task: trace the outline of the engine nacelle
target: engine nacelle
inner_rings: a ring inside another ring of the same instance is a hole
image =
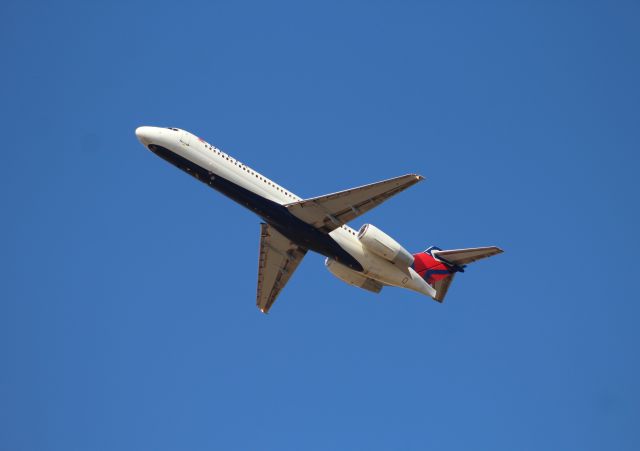
[[[358,233],[358,239],[368,250],[381,257],[399,266],[408,267],[413,264],[414,256],[393,239],[383,232],[371,224],[365,224],[360,229]]]
[[[341,264],[332,259],[328,258],[325,261],[325,265],[332,274],[341,280],[349,284],[372,292],[379,293],[383,286],[381,283],[375,280],[368,278],[360,273],[353,270],[344,265]]]

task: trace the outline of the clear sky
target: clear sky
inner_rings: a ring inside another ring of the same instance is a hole
[[[0,450],[426,450],[640,450],[640,300],[637,293],[639,240],[640,10],[639,2],[381,2],[34,2],[11,0],[0,3],[2,154],[0,284]],[[133,135],[138,125],[185,127],[305,198],[413,172],[427,179],[350,224],[374,223],[415,253],[431,245],[447,248],[500,245],[506,254],[475,264],[456,279],[443,306],[412,292],[386,287],[379,296],[346,285],[327,272],[319,255],[307,256],[267,317],[255,308],[259,219],[145,150]]]

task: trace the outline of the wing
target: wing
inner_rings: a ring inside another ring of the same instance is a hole
[[[415,174],[410,174],[395,178],[331,194],[304,200],[286,205],[289,211],[298,218],[324,232],[328,233],[379,205],[391,197],[425,178]]]
[[[259,254],[258,282],[257,287],[257,306],[263,313],[267,313],[295,270],[307,251],[291,241],[269,225],[261,223],[261,236]]]
[[[485,247],[451,250],[434,250],[433,255],[438,258],[440,258],[445,261],[457,265],[465,265],[481,259],[489,257],[502,253],[502,249],[494,246]]]

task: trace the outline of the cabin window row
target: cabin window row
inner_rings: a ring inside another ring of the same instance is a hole
[[[291,198],[296,199],[293,195],[264,178],[260,176],[256,173],[248,168],[247,166],[240,163],[236,160],[234,160],[225,154],[215,147],[205,143],[205,147],[213,151],[223,158],[229,161],[233,162],[234,165],[241,167],[244,171],[248,172],[253,175],[257,178],[270,186],[275,187],[279,191]]]
[[[271,182],[256,173],[241,163],[239,163],[235,160],[231,159],[228,155],[223,154],[220,150],[208,144],[205,144],[206,147],[215,152],[227,160],[233,162],[237,166],[241,167],[245,171],[253,175],[257,178],[270,186],[274,187],[279,191],[292,198],[296,198],[295,197],[283,189],[277,186]],[[348,232],[355,236],[356,235],[355,231],[344,225],[341,227]]]

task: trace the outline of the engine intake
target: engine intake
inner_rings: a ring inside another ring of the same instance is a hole
[[[393,239],[383,232],[371,224],[365,224],[360,229],[358,233],[358,239],[366,248],[375,254],[399,266],[408,267],[413,264],[414,256]]]

